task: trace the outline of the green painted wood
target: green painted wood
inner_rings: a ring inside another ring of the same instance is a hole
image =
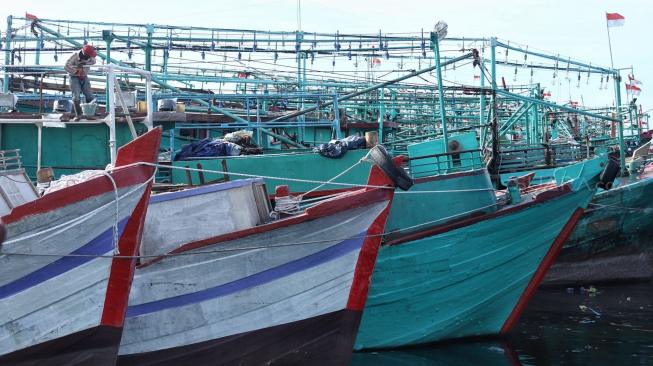
[[[404,346],[462,337],[493,334],[498,333],[515,307],[524,290],[558,234],[576,209],[587,205],[594,192],[587,185],[573,193],[513,213],[433,236],[396,245],[382,247],[375,267],[370,290],[355,348],[360,349]],[[392,205],[402,205],[401,195],[397,195]]]
[[[89,169],[104,169],[110,163],[108,141],[108,127],[104,124],[82,124],[68,123],[65,128],[42,128],[42,167],[53,167],[56,178],[66,174],[72,174]],[[30,124],[1,124],[1,145],[3,149],[20,149],[22,161],[27,173],[31,178],[35,180],[37,161],[37,126]],[[118,146],[122,146],[132,139],[127,123],[119,123],[116,127],[116,138]],[[135,124],[138,133],[146,132],[146,127],[140,123]]]
[[[650,239],[653,234],[653,173],[653,166],[649,166],[643,175],[636,175],[624,178],[618,178],[614,187],[609,191],[601,190],[594,196],[591,205],[582,218],[574,232],[567,242],[561,254],[563,260],[567,257],[578,259],[585,259],[595,256],[603,256],[611,252],[621,255],[653,251],[653,243]]]
[[[302,153],[270,154],[228,157],[182,161],[173,162],[174,166],[197,168],[199,163],[203,169],[224,171],[222,163],[225,162],[228,172],[255,175],[314,180],[319,181],[327,181],[359,162],[367,153],[366,149],[348,151],[341,159],[329,159],[312,152]],[[366,184],[371,166],[369,162],[362,162],[351,170],[334,181],[339,183]],[[318,186],[318,184],[288,181],[281,179],[266,179],[266,185],[269,193],[273,193],[276,185],[288,184],[291,192],[305,192]],[[173,183],[188,184],[186,171],[174,168],[172,175]],[[204,173],[205,182],[217,180],[225,178],[225,174],[209,173]],[[348,188],[342,186],[326,185],[320,189],[325,190]],[[193,184],[200,184],[197,172],[191,172]],[[232,174],[228,176],[231,181],[243,177]]]
[[[386,225],[386,233],[413,231],[422,228],[407,229],[419,224],[443,224],[457,218],[470,215],[474,213],[491,212],[496,210],[496,198],[489,174],[483,169],[465,173],[450,175],[443,179],[420,182],[411,187],[407,194],[397,190]]]
[[[411,172],[414,177],[423,177],[435,174],[445,174],[452,171],[458,171],[467,170],[480,167],[481,159],[480,152],[462,154],[457,160],[452,156],[442,157],[438,159],[434,158],[428,158],[413,160],[410,161],[410,166]],[[447,149],[443,137],[427,141],[413,144],[407,146],[408,155],[413,158],[446,153]],[[457,151],[473,150],[477,150],[479,147],[475,132],[469,132],[469,133],[454,135],[448,138],[449,145],[458,145]],[[450,146],[449,152],[454,152]]]

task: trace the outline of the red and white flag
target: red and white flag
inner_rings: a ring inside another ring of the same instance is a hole
[[[632,94],[630,95],[636,96],[640,94],[641,92],[641,87],[640,89],[637,85],[631,84],[626,84],[626,92]]]
[[[625,22],[625,20],[624,16],[623,16],[618,13],[606,13],[607,26],[610,27],[616,27],[623,26]]]
[[[551,97],[551,93],[547,91],[546,91],[542,93],[543,98],[549,98]]]
[[[38,18],[38,17],[32,14],[26,12],[25,14],[25,18],[28,20],[37,20]]]

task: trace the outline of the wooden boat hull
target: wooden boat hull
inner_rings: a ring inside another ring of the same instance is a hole
[[[396,235],[381,248],[375,269],[355,348],[359,350],[398,347],[465,337],[497,334],[509,331],[555,258],[560,248],[571,232],[594,193],[593,185],[575,185],[573,190],[567,185],[544,192],[533,201],[525,202],[483,215],[470,215],[464,219],[429,227],[420,228],[418,232]],[[403,196],[397,194],[392,208],[403,208],[407,213],[411,208],[402,204]],[[393,227],[393,217],[391,213],[387,227]],[[587,175],[592,179],[601,171],[595,168],[594,175]]]
[[[648,166],[641,176],[631,179],[625,179],[609,191],[602,191],[596,194],[575,230],[561,251],[559,259],[543,282],[548,285],[569,285],[619,281],[650,280],[653,276],[653,243],[650,239],[653,234],[653,171],[653,166]]]
[[[306,213],[271,223],[186,244],[172,253],[184,254],[160,257],[139,267],[134,279],[120,351],[119,364],[158,365],[188,363],[192,360],[211,360],[211,364],[312,364],[345,365],[349,363],[354,339],[367,293],[367,288],[389,209],[392,190],[352,191],[308,209]],[[157,205],[153,204],[150,210],[157,210]],[[187,195],[181,199],[193,199]]]
[[[346,365],[347,361],[343,354],[350,354],[362,312],[353,310],[341,310],[305,319],[233,335],[222,338],[164,350],[137,355],[120,357],[119,365],[155,365],[159,366],[168,365],[263,365],[272,364],[295,365]]]
[[[114,170],[110,178],[103,176],[60,190],[18,207],[2,218],[7,230],[7,239],[0,248],[0,320],[0,363],[5,365],[54,364],[75,364],[78,360],[90,357],[98,365],[111,365],[115,363],[117,347],[123,323],[135,259],[113,257],[115,246],[119,247],[120,253],[128,256],[136,254],[148,201],[154,168],[145,166],[132,166]],[[138,161],[153,162],[160,138],[160,130],[155,130],[140,138],[140,142],[125,147],[119,154],[117,167]],[[114,224],[117,224],[116,237],[118,241],[114,241]],[[119,205],[115,202],[116,194],[119,198]]]

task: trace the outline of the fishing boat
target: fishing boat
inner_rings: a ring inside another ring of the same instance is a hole
[[[641,147],[647,152],[638,164],[630,164],[630,174],[626,177],[618,177],[610,190],[599,190],[574,231],[563,247],[560,257],[547,276],[544,283],[550,285],[567,285],[601,283],[620,281],[647,281],[653,278],[653,249],[650,238],[653,233],[653,204],[650,199],[653,194],[653,164],[648,159],[649,143]],[[632,161],[637,162],[639,158],[635,155]]]
[[[596,283],[650,280],[653,276],[653,251],[649,238],[653,231],[653,206],[648,198],[653,191],[653,167],[650,161],[650,142],[647,142],[634,151],[631,157],[627,158],[625,174],[616,178],[610,189],[599,188],[591,203],[562,249],[558,259],[542,283],[546,285],[579,285]],[[553,180],[554,169],[541,168],[532,170],[531,181],[541,183]],[[501,178],[504,184],[514,173],[504,173]]]
[[[115,365],[135,263],[151,189],[154,167],[136,163],[155,163],[161,134],[160,129],[154,129],[121,148],[114,168],[90,180],[58,190],[13,208],[1,218],[6,230],[6,239],[0,248],[0,363],[4,365],[70,365],[74,364]]]
[[[248,179],[204,186],[153,196],[146,220],[142,252],[147,259],[136,269],[120,350],[119,365],[176,365],[180,364],[247,365],[271,364],[290,365],[348,365],[366,298],[369,284],[393,194],[393,183],[376,167],[372,167],[367,187],[340,194],[293,212],[282,206],[283,197],[288,198],[287,187],[276,189],[275,212],[271,210],[262,178]]]
[[[476,161],[473,150],[467,159],[461,152],[411,157],[409,161],[416,184],[405,194],[397,194],[390,212],[383,245],[380,250],[355,347],[357,350],[399,347],[467,337],[507,333],[517,321],[522,311],[556,257],[561,247],[577,223],[595,191],[598,178],[608,159],[604,156],[559,170],[558,181],[554,184],[532,186],[520,192],[515,186],[506,193],[509,201],[498,200],[486,169],[477,168],[459,172],[449,172],[452,161]],[[433,174],[444,169],[446,174]]]

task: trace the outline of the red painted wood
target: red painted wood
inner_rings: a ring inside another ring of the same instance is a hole
[[[101,325],[108,326],[122,327],[128,303],[129,293],[136,264],[136,258],[113,258],[107,288],[101,320]],[[123,166],[138,162],[156,163],[158,159],[158,152],[161,135],[161,128],[155,128],[119,149],[116,161],[116,166]],[[138,254],[152,185],[151,181],[147,186],[140,200],[131,215],[119,240],[119,249],[121,256],[134,256]],[[144,178],[143,183],[154,173],[154,166],[135,167],[138,168],[145,168],[149,174]]]
[[[392,199],[394,195],[394,190],[387,189],[386,193],[388,200],[388,204],[378,217],[374,221],[366,233],[366,237],[360,252],[356,266],[350,294],[347,305],[347,309],[363,311],[365,304],[371,279],[386,223],[390,210]],[[368,181],[368,185],[387,185],[391,186],[392,182],[377,166],[373,166]]]
[[[128,303],[129,293],[132,282],[136,264],[136,258],[113,258],[107,288],[101,320],[101,325],[120,327],[123,325]],[[120,256],[134,256],[138,254],[149,198],[151,186],[150,182],[146,191],[141,198],[127,224],[119,241]]]
[[[559,253],[563,245],[576,226],[584,211],[583,209],[577,208],[556,238],[549,249],[542,262],[541,262],[515,307],[502,327],[500,332],[503,334],[507,333],[516,323],[524,310],[526,305],[530,300]]]
[[[154,163],[157,161],[158,145],[154,147],[155,142],[160,140],[161,132],[160,127],[146,133],[130,143],[125,145],[119,149],[116,164],[116,168],[112,174],[117,187],[121,188],[142,183],[151,177],[154,168],[150,166],[138,166],[121,169],[119,167],[141,161]],[[73,187],[63,189],[44,196],[36,200],[14,208],[10,213],[2,218],[5,224],[13,223],[27,216],[47,212],[82,200],[91,197],[113,191],[113,185],[107,177],[101,176],[78,184]]]

